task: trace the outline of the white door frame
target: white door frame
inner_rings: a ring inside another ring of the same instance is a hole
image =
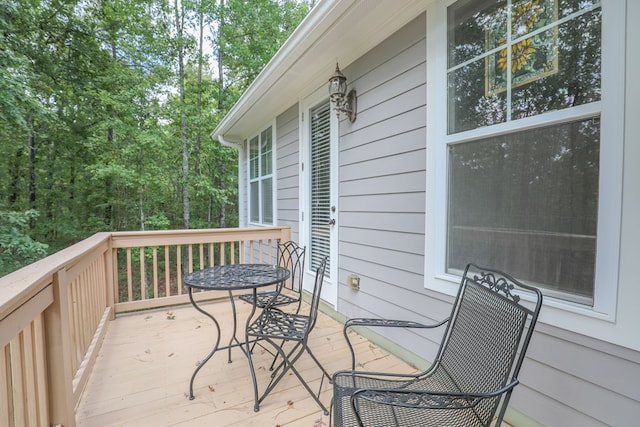
[[[299,127],[300,179],[299,195],[300,205],[300,243],[307,246],[307,260],[309,259],[309,252],[311,247],[309,226],[310,214],[310,152],[309,111],[328,100],[327,89],[323,87],[300,102]],[[330,202],[332,207],[331,218],[335,222],[330,229],[329,267],[325,273],[325,280],[323,286],[322,299],[333,307],[337,307],[338,289],[338,232],[339,228],[338,189],[338,156],[339,122],[331,108],[330,123]],[[304,289],[312,291],[316,273],[310,270],[310,263],[308,260],[305,265]]]

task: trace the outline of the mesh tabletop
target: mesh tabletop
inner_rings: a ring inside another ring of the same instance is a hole
[[[215,266],[202,269],[189,274],[184,277],[184,283],[189,287],[208,290],[227,290],[250,289],[277,283],[284,281],[291,275],[288,269],[276,265],[260,264],[228,264],[230,265]]]

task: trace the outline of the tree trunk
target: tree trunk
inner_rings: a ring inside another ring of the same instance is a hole
[[[195,167],[196,175],[200,176],[202,172],[201,169],[201,134],[202,112],[202,83],[203,61],[203,43],[204,21],[204,14],[202,0],[199,6],[199,50],[198,61],[197,84],[197,119],[198,117],[196,136],[195,159]]]
[[[224,101],[225,93],[223,73],[224,73],[223,63],[224,57],[224,52],[222,40],[223,29],[225,25],[225,17],[224,12],[225,2],[224,0],[220,0],[220,18],[218,24],[218,45],[217,54],[218,76],[218,110],[221,117],[223,116],[224,108]],[[219,187],[221,191],[219,192],[224,195],[226,189],[225,180],[225,165],[224,156],[221,154],[218,159],[218,165],[220,181]],[[226,225],[226,202],[224,197],[223,197],[220,204],[219,223],[219,227],[224,228]]]
[[[18,147],[15,153],[15,155],[10,163],[12,164],[9,171],[11,178],[8,190],[9,190],[8,202],[10,208],[16,204],[18,200],[20,181],[20,168],[21,158],[23,154],[23,147]]]
[[[30,130],[29,139],[29,205],[31,209],[36,209],[36,184],[35,180],[36,178],[35,167],[36,157],[35,138],[32,130]],[[32,218],[32,222],[34,221]]]
[[[178,84],[180,103],[179,102],[180,116],[180,132],[181,136],[183,160],[182,165],[182,191],[183,211],[184,229],[190,229],[190,216],[189,193],[189,155],[186,124],[185,101],[185,82],[184,59],[184,40],[183,36],[184,26],[184,12],[182,4],[178,0],[174,0],[175,20],[178,43]]]

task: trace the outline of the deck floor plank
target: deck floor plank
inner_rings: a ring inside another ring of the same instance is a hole
[[[190,306],[120,316],[110,324],[102,347],[76,412],[77,427],[108,426],[183,426],[204,425],[227,426],[262,426],[320,427],[328,425],[329,420],[292,374],[282,380],[261,405],[259,413],[253,412],[253,391],[246,358],[237,348],[232,350],[233,363],[227,363],[227,351],[220,351],[202,368],[195,380],[193,401],[188,399],[189,378],[197,365],[211,349],[215,335],[213,322]],[[310,343],[312,350],[330,374],[337,370],[349,368],[350,356],[342,334],[342,324],[321,313]],[[392,370],[398,372],[412,372],[413,368],[381,350],[360,337],[355,338],[359,361],[369,370]],[[213,312],[221,324],[221,345],[226,344],[230,337],[232,318],[228,300],[205,304],[207,310]],[[256,346],[254,361],[260,389],[264,389],[269,379],[272,356]],[[314,390],[320,387],[320,371],[306,354],[295,365]],[[329,408],[332,392],[330,383],[325,378],[320,400]],[[238,302],[239,325],[243,325],[249,310],[249,304]]]

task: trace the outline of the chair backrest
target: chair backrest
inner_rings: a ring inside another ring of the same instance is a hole
[[[479,393],[502,388],[510,381],[517,378],[538,317],[542,302],[542,293],[537,288],[521,283],[503,272],[470,264],[466,268],[436,362],[437,369],[444,368],[451,380],[459,389]],[[488,423],[493,417],[500,401],[500,397],[481,403],[475,411]],[[508,392],[504,398],[501,412],[505,410],[510,396]]]
[[[315,278],[314,287],[310,304],[309,315],[310,321],[309,332],[312,330],[316,322],[319,309],[319,305],[321,297],[321,293],[324,280],[324,276],[328,257],[325,256],[322,260],[317,269]]]
[[[286,241],[278,245],[278,265],[286,268],[290,270],[291,274],[289,278],[282,286],[301,295],[302,289],[302,285],[304,274],[304,267],[306,251],[306,247],[302,247],[292,241]]]

